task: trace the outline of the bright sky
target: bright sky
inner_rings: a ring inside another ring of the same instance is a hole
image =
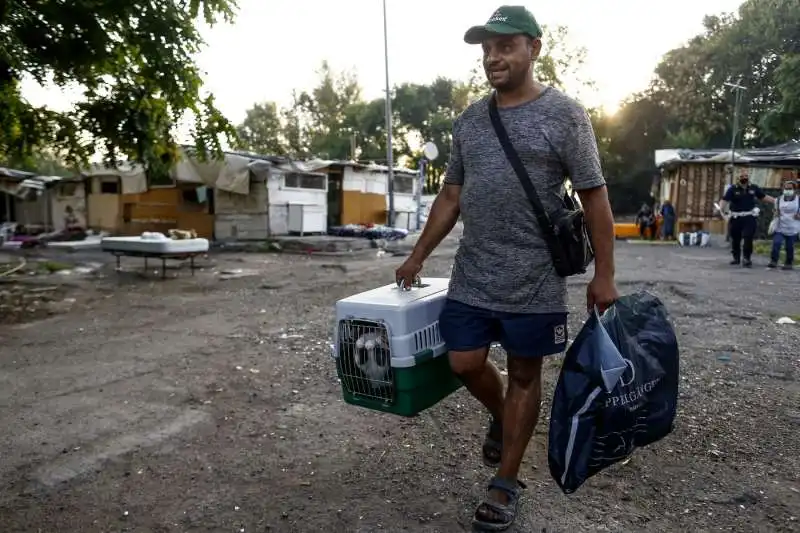
[[[269,99],[287,105],[292,89],[310,88],[316,80],[315,71],[326,58],[334,69],[355,69],[367,98],[380,97],[384,86],[383,24],[381,0],[239,0],[240,11],[235,24],[205,30],[207,46],[198,59],[205,73],[206,88],[216,94],[219,107],[233,122],[240,122],[251,104]],[[662,55],[700,32],[703,15],[736,10],[743,0],[673,0],[669,2],[651,2],[640,0],[563,0],[526,3],[542,25],[567,25],[575,44],[588,48],[586,76],[597,83],[597,94],[584,100],[588,105],[602,105],[611,111],[630,94],[645,87]],[[388,0],[390,83],[427,82],[440,75],[466,80],[480,50],[463,42],[463,35],[468,26],[484,23],[499,4],[497,0]],[[27,83],[24,90],[31,102],[63,110],[76,95]]]

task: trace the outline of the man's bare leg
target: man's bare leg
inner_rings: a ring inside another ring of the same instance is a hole
[[[498,477],[514,482],[517,480],[522,460],[537,423],[539,415],[541,399],[541,381],[542,357],[522,358],[509,355],[508,360],[509,384],[504,406],[503,421],[503,444],[500,467],[497,473]],[[502,491],[493,490],[490,495],[494,500],[504,504],[508,501],[508,494]]]
[[[488,360],[488,347],[475,350],[462,352],[449,352],[449,359],[452,370],[464,383],[469,392],[487,408],[494,419],[502,424],[505,413],[504,408],[504,387],[502,378],[496,366]]]

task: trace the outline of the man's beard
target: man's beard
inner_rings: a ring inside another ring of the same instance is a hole
[[[487,72],[487,79],[492,87],[499,92],[510,92],[515,90],[524,85],[528,73],[525,72],[514,74],[510,72],[507,79],[501,82],[497,83],[492,82]]]

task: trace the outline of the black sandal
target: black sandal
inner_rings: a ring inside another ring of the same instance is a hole
[[[482,446],[482,453],[484,465],[491,468],[496,468],[500,465],[502,450],[502,425],[491,418],[489,427]],[[500,435],[499,439],[494,438],[496,435]]]
[[[504,531],[512,526],[516,518],[521,491],[527,487],[520,481],[511,481],[496,477],[490,480],[489,491],[496,490],[502,491],[508,495],[508,502],[504,505],[498,502],[491,500],[489,496],[477,507],[472,521],[473,529],[477,531]]]

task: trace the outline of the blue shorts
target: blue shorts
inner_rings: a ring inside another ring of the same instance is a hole
[[[565,352],[567,337],[567,313],[525,314],[493,311],[468,305],[451,299],[447,299],[439,319],[440,332],[449,351],[470,351],[490,346],[494,342],[499,342],[508,354],[519,357],[540,357]]]

